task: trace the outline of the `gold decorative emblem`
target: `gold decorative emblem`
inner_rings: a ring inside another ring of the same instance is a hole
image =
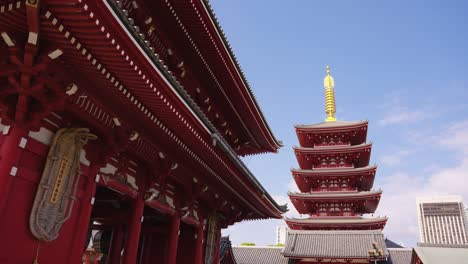
[[[30,229],[33,235],[38,239],[44,241],[51,241],[57,238],[60,230],[62,226],[70,217],[76,197],[77,186],[80,178],[79,172],[81,151],[83,147],[89,139],[96,139],[97,137],[89,132],[89,129],[83,128],[63,128],[56,133],[49,151],[43,173],[37,191],[30,217]]]

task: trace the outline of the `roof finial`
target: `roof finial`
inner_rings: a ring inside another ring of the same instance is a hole
[[[336,112],[335,100],[334,91],[334,80],[332,76],[330,74],[330,66],[326,66],[326,73],[328,75],[324,78],[325,96],[325,112],[327,115],[326,122],[331,122],[336,121],[336,119],[334,115]]]

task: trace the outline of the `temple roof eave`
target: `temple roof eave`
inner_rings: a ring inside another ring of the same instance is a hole
[[[332,199],[350,199],[355,198],[359,199],[376,198],[381,196],[383,190],[379,190],[375,191],[371,191],[353,192],[318,192],[308,193],[292,192],[288,192],[288,197],[293,198],[307,200],[314,200],[319,199],[317,200]]]
[[[209,1],[203,0],[201,2],[205,10],[210,23],[213,27],[217,34],[216,35],[223,44],[224,49],[233,65],[236,70],[236,72],[247,92],[248,96],[251,100],[251,102],[254,106],[264,128],[268,135],[271,147],[272,147],[271,151],[275,152],[284,145],[283,144],[282,141],[277,139],[273,133],[272,129],[269,125],[263,112],[259,105],[254,93],[251,88],[249,83],[246,78],[242,69],[230,45],[228,40],[223,31],[218,21]]]
[[[277,203],[245,165],[223,136],[209,119],[201,110],[197,104],[190,97],[183,87],[171,75],[161,62],[157,60],[154,60],[158,70],[165,76],[169,83],[171,88],[175,89],[180,99],[184,102],[185,106],[190,108],[191,112],[197,117],[196,120],[203,124],[208,133],[210,133],[211,137],[219,143],[220,148],[243,174],[255,187],[261,194],[261,198],[265,199],[270,208],[270,217],[280,218],[281,214],[286,212],[285,208]],[[282,146],[280,141],[275,138],[262,113],[257,103],[256,108],[261,116],[263,124],[269,132],[270,139],[272,142],[270,151],[275,152]],[[118,7],[117,7],[110,1],[110,8],[116,11]],[[136,39],[138,39],[138,34],[133,34],[136,32],[130,31],[130,34]],[[121,12],[116,12],[117,18],[118,19]],[[143,47],[145,47],[141,42],[139,44]],[[143,52],[148,51],[147,47]],[[251,92],[250,87],[249,88],[249,92]],[[124,18],[123,21],[127,21]]]
[[[252,193],[260,193],[255,198],[256,202],[254,199],[246,200],[245,204],[249,207],[254,210],[261,204],[260,210],[262,215],[270,217],[279,218],[281,217],[281,214],[285,212],[284,208],[276,203],[274,199],[272,198],[251,173],[245,165],[243,165],[240,159],[232,148],[229,146],[221,149],[222,153],[235,161],[233,163],[236,168],[235,174],[239,175],[239,182],[242,182],[242,177],[246,177],[249,186],[253,186]],[[63,17],[67,16],[69,12],[76,12],[77,14],[86,14],[82,16],[81,15],[79,21],[83,21],[87,23],[92,23],[92,21],[88,21],[89,16],[87,14],[91,12],[91,10],[99,10],[93,5],[102,3],[97,2],[90,6],[87,10],[83,9],[78,9],[71,5],[68,7],[64,8],[63,13],[57,11],[57,9],[61,8],[59,3],[52,5],[48,6],[49,10],[48,13],[50,17],[46,17],[49,22],[53,19],[57,20],[53,17],[58,14]],[[144,114],[143,107],[146,103],[149,105],[151,104],[141,98],[141,103],[137,104],[132,102],[132,114],[136,112],[139,113],[141,112],[141,119],[145,121],[144,125],[135,125],[135,127],[157,127],[154,124],[156,119],[146,118],[153,112],[148,106],[147,110],[147,114]],[[92,57],[95,57],[99,59],[100,56],[105,57],[106,54],[101,54],[103,50],[97,49],[94,51],[86,49],[87,45],[87,42],[83,42],[83,44],[79,43],[81,49],[78,53],[82,55],[78,56],[74,56],[66,59],[75,60],[86,60],[86,54],[90,55],[93,54]],[[55,29],[53,30],[46,30],[42,37],[46,37],[50,38],[52,35],[54,38],[63,38],[62,33],[58,34],[54,34],[58,32],[57,27],[66,27],[69,21],[64,19],[60,19],[61,17],[59,17],[58,21],[65,21],[63,25],[59,23],[55,26],[55,24],[46,24],[48,29]],[[109,39],[104,32],[101,32],[101,25],[96,24],[97,25],[89,28],[90,31],[86,34],[96,34],[101,39]],[[228,144],[222,137],[221,133],[214,128],[213,128],[212,123],[209,128],[204,127],[211,135],[220,137],[218,140],[227,145]],[[132,36],[132,32],[123,34],[121,39],[117,39],[115,43],[120,43],[124,47],[122,43],[130,46],[135,44],[129,44],[121,40],[127,37],[131,38]],[[111,33],[116,34],[115,32],[120,32],[125,30],[125,26],[120,27],[107,27],[112,29]],[[107,15],[102,15],[101,23],[106,23],[113,24],[109,22],[110,18],[108,16],[107,20],[103,20],[109,13],[106,12],[111,10],[110,9],[106,11],[102,11]],[[108,82],[109,86],[116,87],[114,80],[117,80],[114,78],[107,78],[108,81],[102,81],[104,82]],[[129,86],[128,94],[134,93],[137,94],[137,88],[136,84],[135,87]],[[60,43],[60,47],[64,46],[67,52],[70,46],[74,47],[68,42]],[[156,67],[159,70],[158,73],[161,72],[161,76],[157,75],[159,76],[156,78],[163,77],[168,73],[163,69]],[[209,124],[209,120],[205,120],[207,118],[202,116],[198,116],[192,113],[189,115],[195,117],[194,120],[198,118],[203,118],[207,123],[204,125]],[[71,33],[71,36],[78,36],[76,37],[71,37],[74,39],[80,39],[79,35],[85,33],[79,32],[75,33]],[[229,183],[223,182],[222,184],[230,188],[235,185]],[[174,88],[174,84],[172,78],[167,87],[170,87]],[[235,188],[235,192],[238,197],[242,197],[239,193],[239,188]],[[140,78],[135,78],[138,80],[138,84],[142,83],[146,83]],[[121,61],[116,59],[115,65],[120,65]],[[125,118],[126,116],[122,114],[122,120],[130,120],[129,118]],[[121,92],[116,90],[112,90],[115,94],[119,94]],[[202,142],[206,140],[205,138],[200,138],[199,141]],[[174,124],[176,121],[181,123],[179,119],[175,118]],[[177,103],[184,101],[177,99],[176,102]],[[172,139],[177,137],[172,133]],[[130,55],[134,55],[134,53],[125,53]],[[66,32],[70,35],[69,31],[62,31],[65,33]],[[134,63],[140,65],[140,61]],[[140,102],[136,98],[134,102]],[[142,138],[146,134],[141,133]],[[218,142],[217,146],[223,145]],[[99,72],[100,73],[96,76],[100,76],[103,75]],[[171,129],[166,129],[167,134],[169,130]],[[195,110],[189,106],[186,107]],[[158,78],[155,82],[160,81]],[[94,55],[94,54],[100,54],[98,56]],[[102,64],[98,64],[100,68]],[[109,72],[108,76],[112,76]],[[166,112],[174,112],[168,110]],[[199,119],[198,122],[203,123]],[[209,143],[204,145],[209,146]],[[237,174],[238,170],[241,173]],[[121,82],[124,84],[126,83],[123,81]],[[129,122],[130,125],[134,123]],[[168,118],[163,121],[169,120]],[[129,48],[126,45],[125,48]],[[93,67],[93,70],[97,72]],[[127,99],[132,101],[133,99]],[[181,139],[180,142],[184,142]],[[78,45],[76,49],[78,50]],[[113,49],[109,49],[113,51],[114,53]],[[113,70],[108,70],[111,72]],[[148,97],[143,97],[146,99]],[[134,98],[133,95],[131,98]],[[245,189],[240,190],[244,191]],[[139,68],[143,68],[143,66]],[[129,96],[125,97],[129,98]],[[178,104],[175,106],[179,106]],[[126,64],[123,65],[126,66]],[[134,97],[137,98],[137,96]],[[192,121],[192,119],[189,120]]]
[[[306,177],[311,176],[343,176],[350,175],[348,176],[361,175],[362,173],[369,172],[375,172],[377,168],[377,165],[370,165],[370,166],[354,168],[350,168],[346,167],[342,168],[322,169],[308,169],[292,168],[291,171],[294,175],[299,174]]]
[[[307,225],[319,224],[321,225],[326,224],[333,225],[350,224],[354,224],[358,225],[363,224],[369,224],[386,223],[389,217],[380,217],[366,218],[362,217],[344,218],[343,217],[337,218],[329,217],[331,218],[308,218],[304,219],[296,218],[285,218],[284,220],[288,223]]]
[[[329,131],[336,132],[347,131],[359,128],[366,127],[367,127],[368,123],[367,119],[362,121],[348,122],[343,121],[327,122],[323,122],[315,124],[309,125],[295,125],[296,130],[300,131],[313,132],[324,132]]]
[[[298,153],[299,154],[327,154],[336,153],[353,152],[357,152],[362,151],[368,149],[370,150],[372,147],[372,143],[362,143],[364,144],[355,145],[349,146],[351,145],[340,146],[342,145],[334,146],[329,146],[316,148],[312,148],[293,146],[294,151]]]

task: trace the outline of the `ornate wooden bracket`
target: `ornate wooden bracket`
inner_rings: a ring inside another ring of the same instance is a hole
[[[40,25],[38,5],[40,1],[28,0],[26,3],[26,7],[28,34],[26,42],[22,50],[15,41],[11,38],[7,32],[0,32],[3,40],[7,47],[8,57],[5,63],[0,70],[0,107],[3,110],[0,115],[5,122],[10,124],[15,123],[32,127],[37,127],[41,119],[55,109],[64,104],[66,98],[65,87],[56,81],[48,72],[49,66],[53,60],[55,60],[62,55],[61,49],[51,49],[48,51],[40,50],[38,46],[39,36],[39,25]]]

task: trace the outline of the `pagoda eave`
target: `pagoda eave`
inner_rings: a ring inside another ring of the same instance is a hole
[[[329,131],[336,132],[347,131],[351,131],[357,129],[367,129],[368,123],[367,119],[362,121],[350,122],[341,121],[331,122],[323,122],[315,124],[309,125],[295,125],[296,130],[304,131],[308,132],[323,131]]]
[[[319,213],[319,208],[325,204],[344,203],[351,203],[353,208],[354,212],[362,214],[373,213],[376,209],[380,200],[382,191],[371,191],[367,192],[324,192],[302,193],[288,193],[290,200],[300,214],[308,214],[313,215]]]
[[[337,200],[344,199],[342,200],[353,199],[363,200],[372,199],[379,199],[382,193],[381,189],[376,191],[356,192],[324,192],[304,193],[288,192],[289,197],[293,199],[308,200],[317,200],[321,201],[328,200]]]
[[[322,217],[324,218],[313,218],[301,219],[289,218],[285,219],[286,223],[291,229],[298,230],[382,230],[386,224],[388,218],[386,217],[368,218],[358,217],[342,218],[344,217],[336,218],[331,217],[329,218]]]
[[[368,166],[371,152],[372,144],[368,143],[369,144],[363,144],[351,146],[350,145],[342,146],[331,146],[316,148],[293,147],[297,160],[301,169],[312,169],[316,167],[331,168],[346,167],[344,168],[364,167]],[[343,165],[339,162],[345,163]]]
[[[370,152],[371,150],[372,144],[370,143],[362,143],[364,144],[354,145],[344,145],[328,146],[312,148],[302,147],[293,147],[293,148],[296,153],[307,154],[325,155],[329,154],[338,153],[343,153],[366,152]]]
[[[352,145],[356,145],[364,143],[367,137],[367,121],[355,122],[346,122],[339,121],[335,122],[326,122],[313,125],[295,125],[296,133],[301,146],[308,147],[313,147],[318,144],[322,144],[332,140],[336,142],[350,141]]]
[[[308,177],[320,176],[341,177],[348,175],[358,175],[375,174],[377,167],[376,165],[371,165],[373,166],[369,166],[358,168],[347,168],[325,169],[314,169],[310,170],[304,169],[294,169],[296,168],[291,169],[291,171],[294,175]]]
[[[348,168],[326,169],[305,170],[297,169],[292,169],[291,171],[294,179],[298,187],[301,192],[309,192],[311,189],[318,188],[323,181],[337,180],[338,179],[344,180],[348,180],[352,186],[357,187],[358,190],[363,191],[368,191],[372,188],[377,167],[378,166],[369,166],[362,168]]]

